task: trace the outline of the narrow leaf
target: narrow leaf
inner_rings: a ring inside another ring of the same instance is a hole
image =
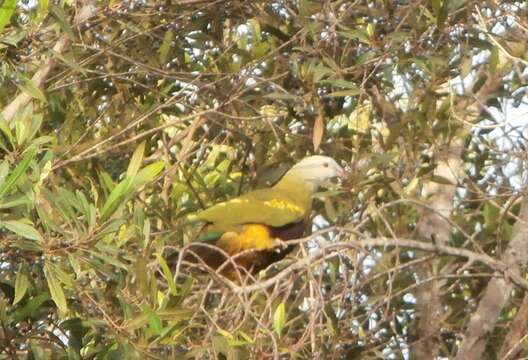
[[[28,35],[27,31],[21,30],[15,33],[5,37],[0,38],[0,42],[6,44],[13,46],[18,46],[16,45]]]
[[[328,96],[333,97],[338,97],[355,96],[359,95],[361,92],[359,88],[355,88],[357,89],[352,89],[336,91],[328,94]]]
[[[355,83],[341,79],[336,79],[330,80],[332,79],[328,79],[320,82],[320,83],[325,84],[327,84],[347,89],[351,89],[359,91],[359,88]]]
[[[55,57],[61,61],[66,65],[77,72],[78,72],[84,75],[86,74],[86,70],[76,62],[71,60],[67,57],[60,53],[55,51],[52,49],[48,50],[52,56]]]
[[[51,8],[51,12],[53,15],[57,20],[62,30],[73,40],[74,38],[74,34],[71,27],[70,26],[67,21],[65,15],[61,7],[54,5]]]
[[[134,177],[137,173],[138,172],[142,162],[144,153],[145,145],[145,141],[143,141],[136,149],[133,154],[130,161],[129,165],[127,169],[126,177]]]
[[[0,186],[0,199],[4,195],[10,190],[12,186],[14,186],[27,169],[36,153],[36,150],[30,150],[22,160],[8,177],[4,184]]]
[[[158,314],[151,309],[146,306],[145,305],[144,310],[148,317],[149,328],[157,335],[158,335],[162,332],[163,328],[162,322],[161,319]]]
[[[497,72],[499,61],[499,51],[498,47],[495,46],[491,51],[491,53],[489,59],[489,65],[490,71],[492,74],[496,74]]]
[[[273,327],[275,331],[279,336],[280,337],[285,324],[286,314],[285,309],[285,305],[284,303],[280,303],[277,307],[274,313],[273,318]]]
[[[6,180],[9,169],[9,165],[7,161],[3,161],[0,165],[0,189]]]
[[[158,57],[160,64],[165,64],[167,61],[167,57],[168,59],[169,52],[172,46],[173,36],[173,30],[169,30],[165,32],[163,41],[158,51],[159,57]]]
[[[163,257],[158,253],[155,254],[155,255],[159,263],[165,278],[166,278],[170,291],[172,295],[177,295],[177,290],[176,285],[174,281],[173,275],[167,263]]]
[[[149,275],[147,267],[147,262],[145,258],[141,256],[136,260],[135,266],[136,276],[136,281],[139,292],[145,294],[148,292],[149,280],[148,275]]]
[[[27,276],[25,272],[21,271],[21,269],[19,269],[15,282],[15,293],[13,301],[13,305],[17,304],[24,296],[26,293],[29,286],[29,281]]]
[[[35,312],[43,303],[49,299],[48,293],[43,293],[36,296],[28,301],[24,306],[24,307],[18,310],[14,313],[13,320],[14,323],[18,323],[24,320],[28,317],[35,313]]]
[[[110,256],[105,255],[99,252],[93,251],[91,250],[87,250],[87,252],[105,262],[109,264],[127,271],[129,270],[127,266],[118,260]]]
[[[41,23],[41,22],[46,16],[48,14],[49,0],[39,0],[38,3],[38,7],[37,14],[34,21],[37,25]]]
[[[316,117],[314,124],[312,139],[313,146],[314,148],[314,152],[318,150],[322,140],[324,131],[324,123],[323,116],[324,115],[320,114]]]
[[[126,178],[116,186],[110,194],[101,211],[101,218],[104,222],[106,220],[113,214],[124,199],[127,191],[131,186],[133,182],[134,178]]]
[[[65,295],[59,281],[56,276],[55,272],[53,272],[49,266],[49,264],[45,264],[44,271],[50,293],[52,299],[55,303],[58,309],[62,312],[66,312],[68,309]]]
[[[11,17],[15,11],[17,2],[17,0],[5,0],[0,7],[0,34],[4,28],[9,22]]]
[[[276,99],[281,100],[293,100],[297,99],[297,96],[292,94],[286,93],[272,92],[265,95],[263,96],[266,98]]]
[[[346,38],[360,41],[361,42],[368,44],[370,41],[368,35],[365,31],[358,29],[349,29],[351,30],[339,31],[337,33]]]
[[[9,220],[0,222],[0,227],[4,228],[18,235],[28,239],[33,240],[42,241],[42,237],[38,231],[31,225],[26,222],[15,220]]]
[[[28,95],[43,102],[47,102],[46,98],[44,94],[41,89],[39,89],[37,85],[30,79],[22,76],[23,75],[18,75],[19,80],[20,81],[16,83],[20,90],[24,92]]]
[[[5,137],[8,140],[11,147],[14,147],[14,140],[15,140],[12,132],[7,122],[1,118],[1,113],[0,115],[0,131]]]
[[[157,162],[147,165],[145,168],[141,169],[135,177],[133,188],[137,189],[149,182],[153,180],[163,169],[165,165],[161,162]]]

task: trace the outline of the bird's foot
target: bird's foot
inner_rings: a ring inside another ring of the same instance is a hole
[[[277,238],[274,238],[273,242],[273,246],[276,248],[284,249],[285,248],[288,246],[286,242],[281,239]]]

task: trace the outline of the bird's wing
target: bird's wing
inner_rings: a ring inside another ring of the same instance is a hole
[[[198,213],[195,218],[212,224],[214,228],[224,229],[243,224],[264,224],[274,227],[278,227],[303,220],[310,209],[307,209],[305,204],[299,204],[288,198],[288,195],[276,189],[271,188],[253,191],[247,194],[215,205]]]

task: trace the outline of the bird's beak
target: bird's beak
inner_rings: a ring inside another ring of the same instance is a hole
[[[344,179],[348,178],[350,174],[345,170],[341,168],[338,172],[338,177],[342,179]]]

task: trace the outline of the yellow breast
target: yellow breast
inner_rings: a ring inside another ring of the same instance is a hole
[[[274,246],[274,241],[267,226],[258,224],[248,224],[243,226],[240,232],[231,231],[224,233],[216,243],[216,245],[226,251],[229,255],[233,255],[243,251],[252,249],[259,250],[263,250],[271,248]]]

